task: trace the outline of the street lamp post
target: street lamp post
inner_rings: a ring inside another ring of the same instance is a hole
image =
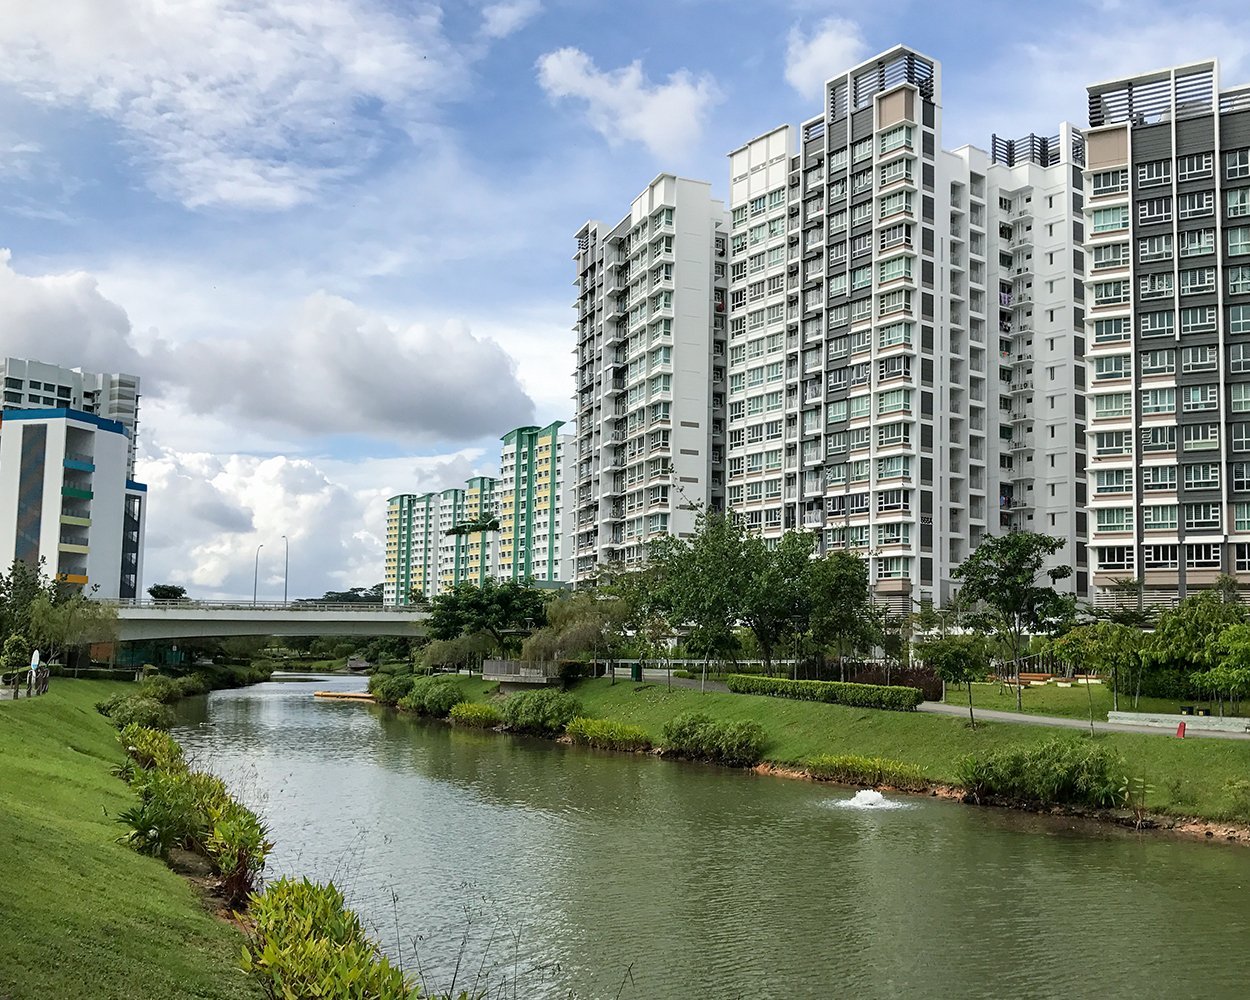
[[[289,542],[288,537],[284,534],[282,538],[284,542],[284,596],[283,600],[284,606],[288,601],[289,562]]]
[[[255,606],[257,602],[258,582],[258,577],[259,555],[260,551],[263,547],[263,543],[259,543],[257,547],[255,556],[254,575],[254,584],[253,605]]]

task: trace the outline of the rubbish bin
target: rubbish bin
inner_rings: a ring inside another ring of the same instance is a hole
[[[635,662],[630,665],[630,673],[631,681],[636,682],[641,682],[643,678],[642,666],[641,662]]]
[[[1208,708],[1197,708],[1197,715],[1201,717],[1211,717],[1211,710]]]
[[[1181,705],[1180,708],[1180,715],[1191,716],[1194,714],[1194,706],[1190,705]]]

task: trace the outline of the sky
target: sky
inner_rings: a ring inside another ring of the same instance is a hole
[[[259,544],[259,594],[273,599],[283,592],[283,534],[289,538],[292,597],[380,582],[388,496],[442,489],[498,470],[499,436],[517,425],[570,418],[574,233],[588,219],[616,222],[655,174],[667,171],[710,181],[717,196],[727,197],[727,151],[770,128],[819,114],[823,80],[889,46],[906,43],[943,63],[943,147],[988,146],[990,135],[1054,134],[1061,119],[1083,124],[1086,84],[1193,60],[1219,57],[1224,88],[1250,82],[1250,15],[1241,3],[1089,0],[860,4],[788,0],[152,0],[0,0],[0,352],[54,363],[138,374],[143,382],[137,477],[150,485],[144,583],[177,582],[201,598],[249,596]]]

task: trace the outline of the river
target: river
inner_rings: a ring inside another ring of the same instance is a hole
[[[269,871],[335,879],[390,954],[421,970],[432,988],[447,989],[461,957],[457,987],[521,982],[518,996],[672,1000],[861,997],[1245,997],[1250,979],[1250,850],[922,798],[890,795],[891,809],[852,809],[853,791],[641,756],[590,751],[411,719],[376,707],[313,700],[314,689],[360,690],[363,679],[275,680],[182,702],[176,735],[197,763],[218,773],[269,821],[276,844]]]

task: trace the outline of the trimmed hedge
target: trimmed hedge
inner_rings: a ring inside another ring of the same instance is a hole
[[[725,679],[730,692],[838,704],[846,706],[901,711],[914,711],[923,700],[923,693],[917,688],[828,681],[796,680],[730,673]]]
[[[1128,764],[1117,752],[1088,738],[1057,737],[1032,747],[1004,747],[982,755],[970,754],[959,763],[957,776],[968,797],[979,802],[982,797],[993,796],[1042,805],[1062,804],[1101,807],[1123,805],[1128,797]]]
[[[764,731],[758,723],[747,721],[716,721],[701,713],[687,712],[679,715],[665,724],[663,731],[664,748],[668,754],[732,766],[747,767],[760,763],[766,739]]]
[[[463,701],[453,706],[449,715],[450,719],[455,725],[473,728],[489,729],[494,728],[502,724],[503,716],[493,704]]]
[[[552,689],[543,690],[522,692],[508,697],[502,704],[502,715],[509,729],[519,732],[543,736],[560,735],[574,718],[581,713],[581,704],[573,695]]]
[[[591,719],[581,715],[571,720],[566,727],[566,733],[574,743],[597,748],[624,751],[643,751],[650,748],[651,742],[645,730],[639,726],[601,719]]]
[[[924,790],[929,786],[918,766],[879,757],[872,758],[854,755],[819,755],[806,760],[805,767],[810,776],[816,779],[872,787],[884,785],[906,790]]]

